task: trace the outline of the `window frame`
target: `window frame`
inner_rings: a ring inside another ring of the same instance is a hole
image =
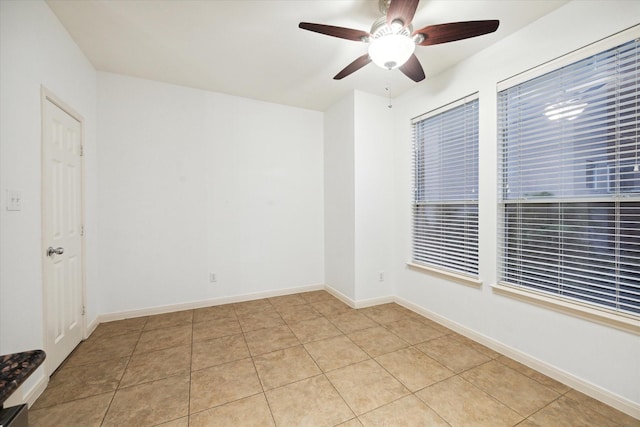
[[[498,247],[496,271],[497,275],[497,283],[491,286],[498,293],[556,310],[627,331],[640,335],[640,314],[637,315],[587,303],[576,299],[569,299],[560,295],[541,291],[520,285],[514,285],[501,280],[503,272],[503,242],[504,238],[502,225],[505,220],[505,211],[509,203],[502,195],[502,150],[498,149],[498,204],[497,231]],[[640,39],[640,25],[639,25],[589,45],[519,74],[499,82],[496,86],[496,97],[502,91],[593,56],[631,41]],[[593,185],[604,186],[609,190],[611,186],[609,182],[611,173],[607,172],[604,177],[593,176]],[[625,200],[640,201],[640,195],[627,196],[623,194],[617,200]],[[501,148],[499,115],[497,113],[498,139],[499,146]],[[555,201],[559,203],[566,202],[566,198]],[[603,178],[606,182],[594,181]],[[595,197],[593,201],[599,200]]]

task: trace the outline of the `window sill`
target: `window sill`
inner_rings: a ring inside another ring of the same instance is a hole
[[[482,281],[476,278],[456,273],[446,270],[420,264],[413,263],[411,262],[407,262],[407,266],[413,269],[420,271],[437,274],[446,278],[455,280],[457,282],[470,286],[478,288],[482,287]]]
[[[640,319],[605,309],[601,309],[586,305],[579,302],[570,301],[532,290],[528,290],[523,289],[503,283],[491,285],[494,291],[501,294],[537,304],[541,306],[565,313],[591,321],[610,326],[629,332],[640,335]]]

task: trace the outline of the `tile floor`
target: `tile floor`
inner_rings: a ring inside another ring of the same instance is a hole
[[[52,377],[48,387],[29,412],[32,426],[354,426],[639,426],[640,422],[394,303],[354,310],[322,290],[292,295],[99,324],[91,337],[82,343]]]

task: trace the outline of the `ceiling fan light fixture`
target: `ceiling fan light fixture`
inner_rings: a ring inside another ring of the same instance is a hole
[[[405,34],[393,34],[386,34],[371,40],[368,51],[370,59],[378,66],[389,70],[397,68],[403,65],[413,54],[416,46],[413,40]]]
[[[330,36],[369,44],[368,52],[357,58],[334,76],[334,80],[340,80],[372,62],[382,68],[390,70],[397,68],[406,76],[415,82],[420,82],[426,78],[423,67],[414,52],[417,45],[424,46],[441,44],[483,35],[496,31],[499,25],[499,20],[467,21],[433,25],[429,25],[414,32],[412,22],[420,0],[378,0],[379,9],[382,15],[374,21],[369,32],[357,29],[305,22],[300,22],[298,26],[302,29]]]

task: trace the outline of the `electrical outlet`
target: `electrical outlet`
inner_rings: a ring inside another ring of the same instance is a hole
[[[6,209],[9,211],[21,211],[22,198],[20,190],[6,190]]]
[[[383,282],[385,279],[385,275],[384,271],[380,271],[382,272],[379,272],[379,277],[378,277],[380,282]]]
[[[212,283],[216,283],[217,282],[217,278],[215,273],[210,273],[209,277],[209,281]]]

